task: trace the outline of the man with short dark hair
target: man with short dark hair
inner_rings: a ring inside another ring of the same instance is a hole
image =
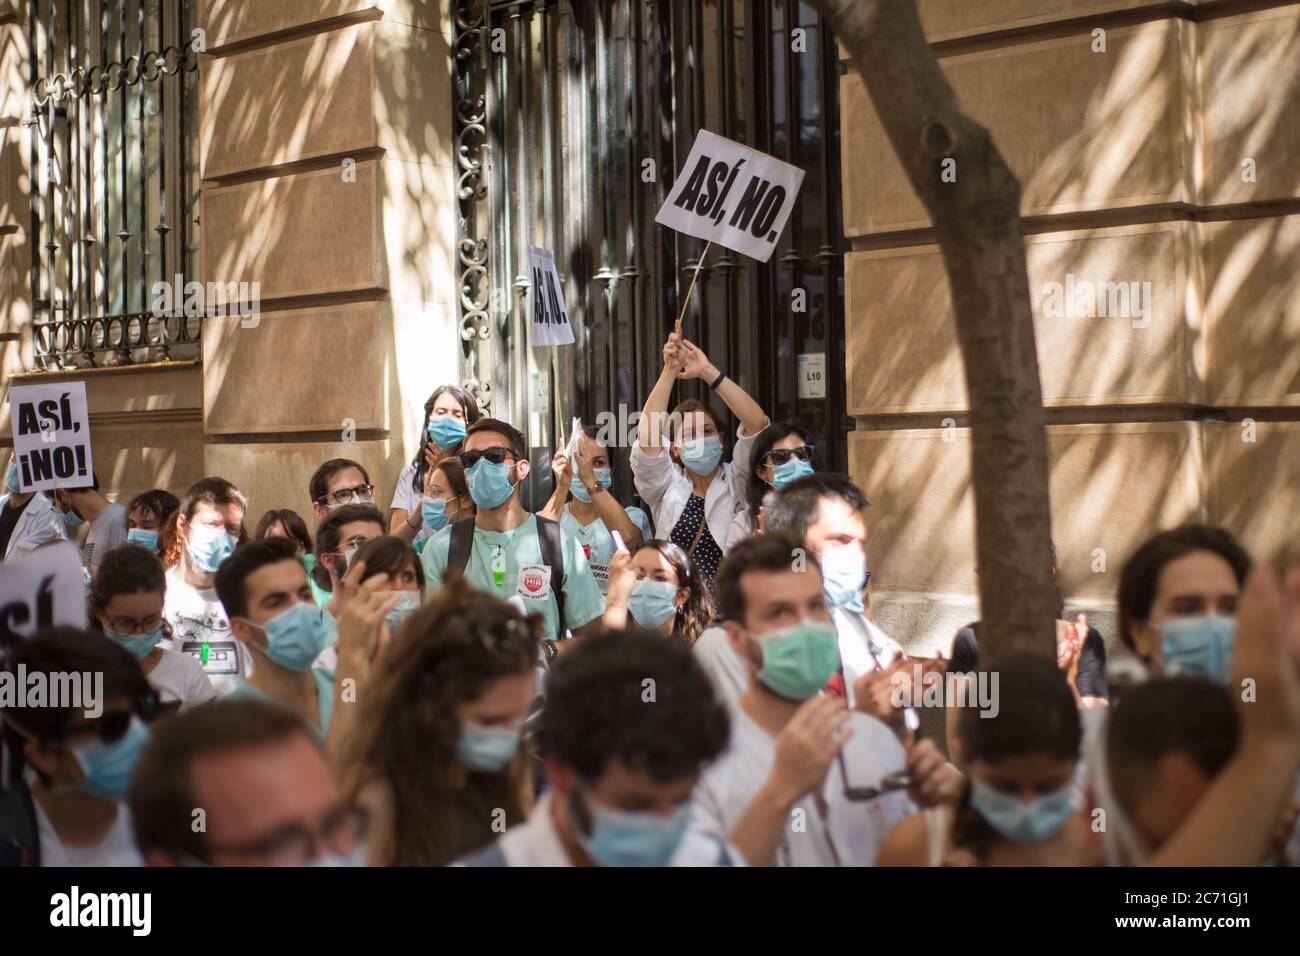
[[[137,846],[148,865],[293,866],[320,864],[365,865],[365,815],[341,798],[332,771],[318,742],[297,714],[273,703],[256,699],[225,699],[172,718],[157,728],[142,757],[129,794]],[[202,826],[196,826],[196,811],[203,813]]]
[[[343,458],[335,458],[322,463],[313,474],[309,482],[309,495],[314,513],[321,518],[337,508],[351,504],[373,504],[375,489],[365,468],[358,462]]]
[[[97,474],[92,473],[92,484],[82,487],[62,487],[54,490],[55,507],[61,514],[71,533],[85,522],[90,522],[90,527],[81,548],[83,565],[92,575],[96,574],[103,557],[109,550],[127,543],[127,509],[120,503],[111,502],[100,492]]]
[[[603,598],[580,541],[551,521],[523,510],[519,488],[529,472],[524,435],[507,423],[494,419],[481,419],[469,428],[459,455],[477,512],[472,518],[464,518],[430,538],[421,556],[430,590],[436,592],[446,574],[463,574],[472,586],[503,599],[520,598],[527,613],[543,616],[549,638],[544,644],[548,658],[553,658],[566,629],[581,634],[598,629],[604,608]]]
[[[690,797],[702,770],[724,750],[728,735],[728,717],[711,693],[708,680],[685,647],[634,626],[626,631],[605,632],[585,638],[550,671],[540,742],[550,788],[526,822],[510,829],[495,843],[462,861],[473,866],[598,866],[731,865],[739,862],[724,840],[688,830]]]
[[[244,538],[243,519],[248,507],[247,499],[233,483],[218,477],[207,477],[188,488],[176,517],[176,535],[182,547],[179,562],[167,571],[164,615],[172,631],[170,646],[199,660],[218,695],[229,693],[242,681],[246,670],[246,661],[231,631],[229,622],[214,589],[216,571]]]
[[[694,820],[705,832],[728,837],[752,865],[814,866],[871,865],[889,828],[915,809],[903,790],[888,790],[885,776],[904,770],[909,757],[891,731],[877,719],[849,710],[842,698],[821,692],[841,663],[816,555],[802,553],[803,541],[789,533],[773,532],[743,540],[725,558],[714,581],[720,615],[733,650],[747,664],[749,683],[732,708],[733,732],[729,752],[706,772],[695,792]],[[948,770],[933,770],[939,763],[930,746],[916,752],[915,772],[925,776],[917,793],[950,792],[954,781]],[[884,791],[869,799],[859,799],[856,790]],[[936,771],[946,789],[930,777]]]

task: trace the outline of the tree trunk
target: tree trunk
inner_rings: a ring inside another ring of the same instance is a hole
[[[969,394],[981,620],[982,662],[1019,650],[1055,657],[1056,596],[1051,574],[1049,489],[1044,419],[1019,208],[1021,186],[1000,155],[988,132],[964,113],[924,36],[914,0],[809,0],[832,23],[835,34],[849,52],[914,189],[932,218],[947,272]]]

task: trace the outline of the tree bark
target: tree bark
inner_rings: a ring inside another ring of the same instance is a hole
[[[828,20],[853,59],[893,147],[934,224],[949,282],[969,395],[981,622],[982,663],[1017,650],[1055,658],[1056,597],[1051,574],[1048,466],[1043,407],[1026,268],[1018,180],[1001,157],[988,131],[963,112],[924,35],[914,0],[809,0]],[[944,160],[955,160],[955,182],[943,182]]]

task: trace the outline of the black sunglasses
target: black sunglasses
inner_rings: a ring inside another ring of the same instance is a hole
[[[514,453],[509,449],[499,446],[495,446],[479,451],[464,451],[457,456],[466,472],[481,460],[485,459],[493,464],[504,464],[508,458],[514,457]]]
[[[790,461],[792,456],[806,462],[811,462],[814,454],[815,446],[811,445],[805,445],[790,449],[773,449],[768,452],[766,457],[775,465],[782,465]]]

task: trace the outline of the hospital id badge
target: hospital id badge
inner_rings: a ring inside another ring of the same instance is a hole
[[[520,567],[517,582],[517,594],[526,600],[544,601],[550,598],[551,590],[551,568],[545,565],[537,564],[527,564]]]

